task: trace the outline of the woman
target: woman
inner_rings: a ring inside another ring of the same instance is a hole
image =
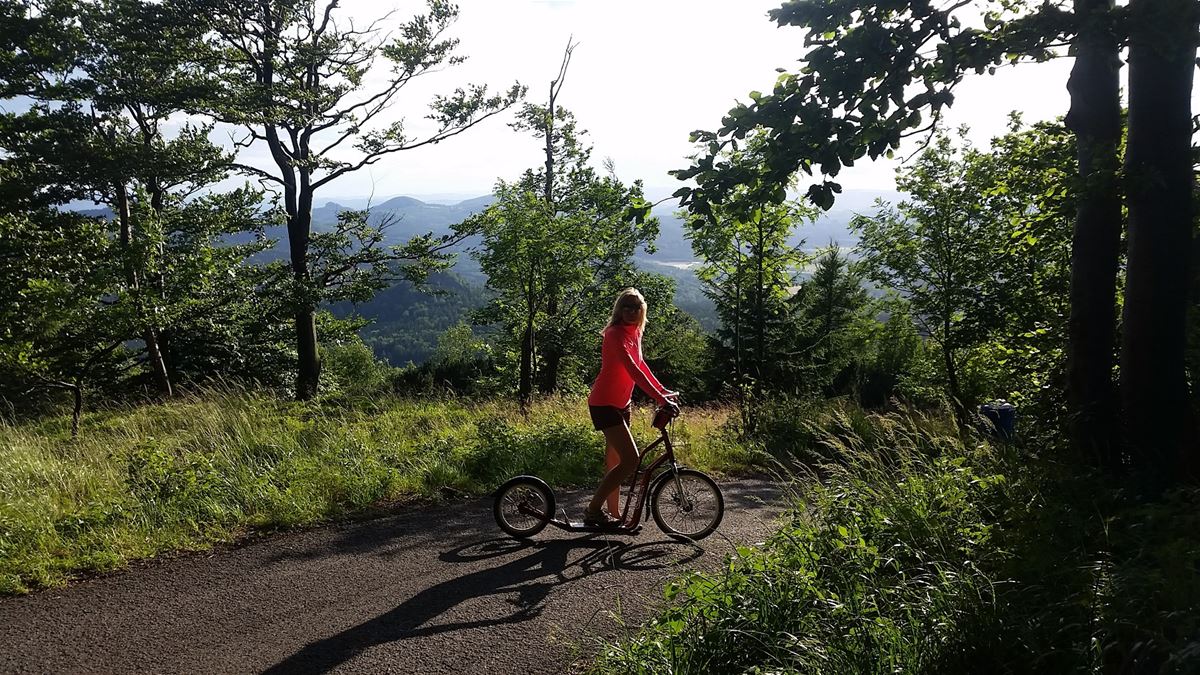
[[[608,526],[619,524],[620,497],[619,490],[621,483],[636,471],[640,458],[629,427],[631,395],[635,384],[662,406],[676,407],[672,400],[678,393],[666,389],[655,377],[642,359],[641,340],[647,317],[647,305],[641,293],[636,288],[627,288],[620,293],[615,302],[610,320],[603,332],[601,369],[588,398],[589,411],[596,430],[603,432],[607,444],[606,459],[608,470],[584,514],[584,524]],[[609,515],[600,509],[607,498]]]

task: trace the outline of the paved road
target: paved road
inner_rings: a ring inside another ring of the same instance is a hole
[[[596,653],[601,641],[631,631],[661,605],[663,583],[686,569],[710,568],[721,563],[733,544],[761,542],[779,511],[779,489],[767,481],[746,480],[722,485],[728,508],[720,531],[697,545],[667,540],[650,521],[638,537],[577,535],[549,528],[529,544],[502,537],[492,521],[489,498],[411,510],[378,519],[271,537],[236,549],[170,560],[26,597],[0,599],[0,673],[247,673],[560,673],[580,668]],[[571,513],[580,512],[586,494],[576,491],[559,497]]]

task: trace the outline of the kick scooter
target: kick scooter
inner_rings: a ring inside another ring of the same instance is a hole
[[[640,454],[639,467],[628,487],[620,520],[614,525],[594,526],[555,515],[555,495],[545,481],[533,475],[516,476],[504,483],[495,493],[494,516],[500,528],[514,538],[532,538],[548,525],[572,532],[602,532],[618,534],[635,534],[640,530],[644,510],[662,531],[672,536],[694,540],[702,539],[716,530],[723,517],[724,506],[722,493],[714,480],[703,472],[683,467],[676,462],[670,431],[678,409],[659,408],[652,425],[661,431],[660,436]],[[662,454],[646,467],[646,457],[661,446]]]

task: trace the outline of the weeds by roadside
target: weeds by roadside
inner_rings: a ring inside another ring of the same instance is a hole
[[[409,496],[482,495],[513,474],[535,471],[557,485],[589,485],[597,482],[603,459],[602,438],[592,430],[581,399],[544,399],[524,418],[512,402],[382,398],[302,404],[229,389],[169,403],[107,410],[85,416],[79,438],[74,440],[61,420],[0,426],[0,593],[9,594],[60,584],[75,573],[111,570],[129,561],[170,551],[196,549],[237,538],[249,529],[271,529],[306,525],[343,517],[376,504]],[[726,431],[727,409],[691,409],[676,429],[685,461],[717,472],[744,469],[751,457]],[[635,413],[635,434],[643,440],[651,437],[648,411]]]
[[[722,574],[687,576],[667,588],[673,604],[632,640],[607,647],[593,672],[654,673],[822,673],[1195,672],[1200,669],[1200,508],[1200,491],[1179,491],[1162,501],[1139,502],[1093,477],[1075,475],[1027,448],[992,445],[982,439],[960,436],[939,417],[904,413],[873,415],[833,408],[811,414],[797,446],[806,456],[826,458],[819,472],[801,476],[791,520],[761,550],[741,549]]]

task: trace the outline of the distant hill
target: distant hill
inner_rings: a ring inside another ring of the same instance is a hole
[[[403,284],[382,291],[371,301],[357,307],[341,304],[333,309],[340,316],[353,312],[374,320],[360,334],[379,356],[397,365],[423,361],[431,355],[439,335],[487,301],[486,278],[466,251],[479,240],[469,240],[458,247],[459,257],[451,273],[436,276],[432,284],[441,293],[432,295]],[[704,294],[694,272],[696,261],[683,229],[683,221],[675,215],[676,205],[669,202],[654,209],[653,214],[660,219],[660,233],[654,254],[642,253],[635,258],[639,268],[669,276],[677,282],[676,305],[698,319],[706,330],[715,330],[718,324],[714,306]],[[370,205],[370,223],[389,221],[385,244],[401,244],[424,233],[447,234],[453,225],[486,208],[495,198],[490,194],[451,203],[433,203],[407,196],[395,196]],[[858,243],[848,226],[855,213],[872,213],[876,198],[896,202],[902,195],[893,191],[848,190],[839,196],[834,208],[820,216],[816,222],[799,228],[791,242],[810,251],[834,243],[846,249]],[[328,201],[313,210],[314,230],[327,231],[336,225],[338,214],[347,209],[368,208],[367,199],[349,198],[341,201]],[[267,230],[267,236],[279,242],[274,250],[260,255],[258,262],[286,257],[286,229],[281,226]],[[111,211],[80,205],[75,207],[89,215],[111,217]],[[230,237],[230,243],[249,239],[248,235]]]
[[[694,261],[684,262],[669,262],[640,257],[635,259],[636,266],[641,270],[666,276],[674,280],[676,284],[674,299],[674,305],[695,318],[706,331],[715,332],[719,325],[719,320],[714,303],[703,292],[703,287],[700,281],[696,278],[694,270],[698,263]]]
[[[439,338],[447,329],[461,321],[469,322],[469,313],[487,303],[489,292],[480,284],[471,282],[453,273],[441,273],[431,276],[428,290],[420,290],[407,283],[401,283],[380,292],[371,301],[356,306],[341,302],[331,308],[335,315],[344,316],[355,314],[372,319],[372,323],[360,330],[360,335],[378,356],[399,367],[409,362],[422,363],[432,356]]]
[[[313,209],[314,230],[325,231],[334,228],[339,213],[348,209],[369,208],[371,223],[390,222],[385,242],[390,245],[403,243],[415,236],[431,232],[435,235],[447,234],[453,225],[482,210],[494,201],[493,195],[484,195],[454,203],[431,203],[407,196],[394,196],[368,206],[363,198],[347,199],[345,204],[335,201],[329,201]],[[839,195],[833,208],[819,217],[816,222],[799,228],[792,240],[793,245],[803,242],[806,250],[828,246],[832,242],[844,248],[852,247],[858,240],[848,228],[853,215],[873,213],[875,199],[897,202],[903,195],[894,191],[872,190],[847,190]],[[671,201],[654,208],[653,213],[660,221],[660,232],[655,253],[643,256],[657,262],[686,262],[695,260],[690,243],[685,236],[682,220],[676,216],[677,205]],[[286,230],[282,226],[268,229],[267,236],[279,240],[278,251],[269,257],[277,257],[286,250]],[[111,212],[106,209],[90,208],[82,213],[111,217]],[[460,251],[478,242],[469,241],[459,247]],[[468,276],[473,276],[469,270],[463,270]]]
[[[439,235],[448,233],[451,226],[482,210],[494,201],[493,195],[486,195],[450,204],[435,204],[404,196],[392,197],[371,207],[371,222],[377,223],[386,218],[395,221],[388,231],[388,244],[399,244],[417,235],[429,232]],[[799,227],[793,239],[793,245],[803,242],[805,249],[821,248],[833,243],[845,248],[853,247],[858,240],[848,228],[854,214],[873,214],[876,198],[896,203],[902,196],[899,192],[880,190],[847,190],[839,195],[833,209],[820,215],[816,222]],[[676,204],[669,202],[655,208],[652,213],[660,219],[660,234],[656,244],[656,252],[644,257],[659,262],[683,262],[695,260],[690,243],[684,235],[683,221],[675,215]],[[337,213],[348,208],[335,202],[327,202],[324,206],[314,209],[314,227],[319,229],[331,227],[336,223]],[[468,246],[477,242],[466,242]]]
[[[397,196],[369,207],[369,220],[372,224],[389,223],[386,244],[400,244],[416,236],[430,232],[439,235],[448,233],[453,225],[482,210],[495,199],[489,195],[451,204],[430,204],[408,196]],[[313,209],[313,219],[314,229],[321,230],[331,229],[337,222],[338,213],[351,208],[335,202],[329,202]]]
[[[849,224],[856,214],[870,215],[875,212],[874,204],[877,198],[894,203],[904,197],[900,192],[880,190],[847,190],[839,195],[832,209],[821,214],[815,222],[798,228],[790,242],[793,246],[802,244],[806,251],[828,246],[832,243],[843,248],[852,248],[857,242],[857,237],[849,230]],[[659,262],[686,262],[695,260],[689,240],[685,237],[683,220],[677,217],[677,204],[667,203],[654,209],[652,213],[660,219],[660,235],[656,243],[656,253],[646,255],[648,259]],[[796,199],[800,195],[791,195]]]

